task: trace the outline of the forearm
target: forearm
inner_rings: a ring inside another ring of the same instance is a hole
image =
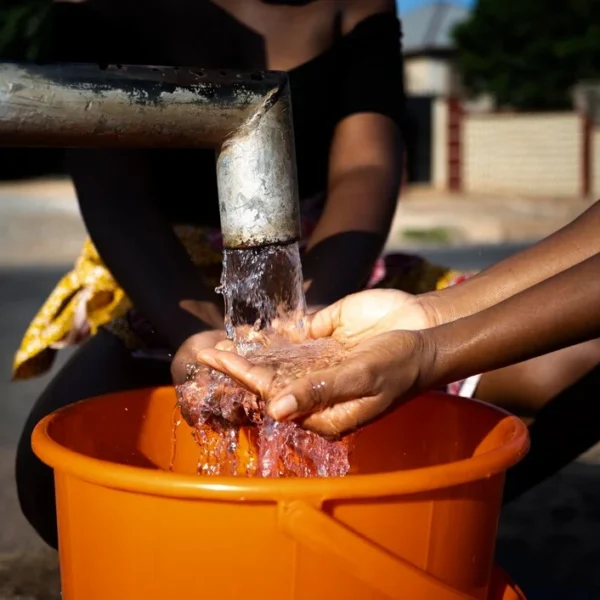
[[[204,329],[221,326],[218,297],[204,286],[197,268],[193,264],[167,221],[156,206],[153,185],[142,161],[132,153],[120,154],[116,151],[84,152],[69,152],[69,164],[77,190],[82,214],[90,235],[104,262],[137,308],[149,319],[160,334],[165,337],[172,349],[176,349],[188,337]],[[95,176],[99,171],[107,176]]]
[[[369,167],[354,170],[338,180],[330,189],[326,208],[310,241],[303,259],[304,275],[308,285],[307,298],[309,305],[330,304],[345,296],[360,290],[367,283],[374,265],[383,250],[391,224],[398,194],[398,186],[395,174],[384,168]]]
[[[576,220],[540,242],[483,271],[457,286],[423,296],[424,303],[432,309],[436,323],[445,323],[481,311],[573,266],[600,252],[600,202],[597,202]]]
[[[423,387],[429,388],[516,363],[600,336],[600,253],[485,310],[447,324],[422,331],[426,347],[433,349],[433,366],[424,374]]]

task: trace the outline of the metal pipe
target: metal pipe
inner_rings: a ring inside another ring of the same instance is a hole
[[[295,155],[290,103],[286,85],[270,93],[249,119],[225,141],[218,156],[217,165],[221,225],[225,246],[234,248],[264,245],[265,241],[284,243],[297,240],[299,236],[299,209]],[[269,208],[269,214],[264,212],[265,198]]]
[[[71,64],[41,66],[0,63],[0,143],[5,146],[92,147],[210,147],[218,150],[217,171],[222,228],[225,248],[253,247],[296,240],[300,234],[295,156],[289,90],[285,73],[267,72],[244,73],[147,66],[106,66]]]

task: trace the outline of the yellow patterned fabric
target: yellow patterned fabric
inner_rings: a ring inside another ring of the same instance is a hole
[[[461,282],[468,278],[470,275],[454,270],[448,270],[438,281],[436,285],[436,290],[438,291],[446,288]]]
[[[60,281],[31,323],[15,356],[13,368],[13,379],[17,380],[29,378],[43,373],[50,368],[57,350],[77,343],[84,337],[95,334],[99,326],[118,316],[125,314],[130,307],[130,303],[102,262],[93,244],[87,240],[73,270]]]
[[[77,345],[104,327],[123,341],[128,347],[135,348],[143,345],[130,328],[125,317],[132,305],[125,293],[115,280],[103,262],[92,242],[88,238],[72,271],[63,277],[32,321],[25,334],[13,362],[13,380],[22,380],[43,374],[51,368],[57,351],[68,346]],[[201,267],[210,266],[220,268],[221,256],[218,234],[211,230],[187,226],[179,226],[174,229],[195,264]],[[218,283],[218,277],[207,277],[206,283],[214,288]]]

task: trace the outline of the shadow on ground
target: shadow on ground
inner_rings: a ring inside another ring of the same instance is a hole
[[[504,567],[526,592],[528,600],[599,600],[600,594],[600,469],[598,465],[578,462],[572,464],[516,501],[504,508],[501,518],[497,551],[498,562]]]
[[[48,550],[40,550],[23,553],[16,553],[0,555],[0,600],[61,600],[60,584],[56,553]]]

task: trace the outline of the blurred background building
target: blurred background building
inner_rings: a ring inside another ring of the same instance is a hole
[[[521,12],[509,1],[502,10],[499,0],[469,7],[445,2],[431,2],[403,13],[405,72],[408,100],[407,113],[408,178],[410,182],[430,184],[441,190],[524,194],[533,196],[600,197],[600,88],[600,44],[577,44],[577,29],[594,27],[573,5],[565,4],[565,11],[574,13],[566,21],[563,45],[554,37],[542,37],[535,50],[537,62],[527,63],[527,36],[544,18],[526,6]],[[494,93],[495,88],[502,93],[507,85],[514,86],[514,104],[506,103],[503,95]],[[517,55],[510,56],[510,41],[522,46]],[[540,91],[517,97],[527,85]],[[501,24],[502,13],[515,32]],[[510,65],[504,64],[512,57],[513,71],[507,75]],[[563,19],[566,15],[557,13],[549,19]],[[570,61],[561,62],[561,51]],[[582,31],[584,40],[591,34]],[[482,54],[477,62],[478,47]],[[520,18],[524,21],[519,24],[513,21]]]

